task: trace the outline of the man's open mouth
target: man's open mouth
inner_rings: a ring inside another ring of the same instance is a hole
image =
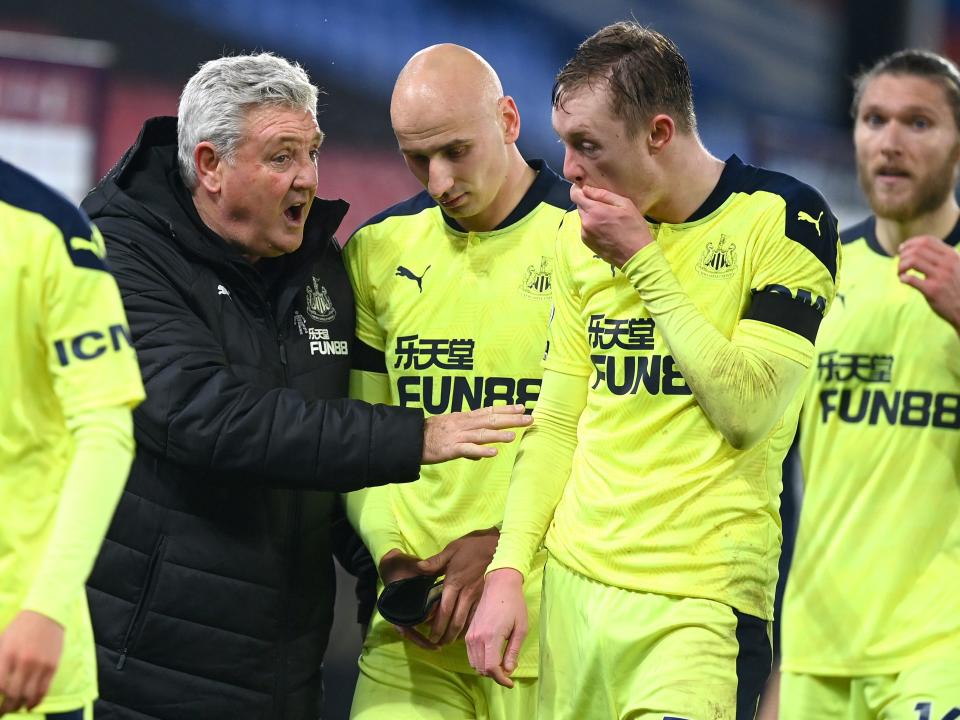
[[[290,206],[283,212],[289,221],[296,223],[299,223],[302,219],[305,207],[305,203],[298,203]]]

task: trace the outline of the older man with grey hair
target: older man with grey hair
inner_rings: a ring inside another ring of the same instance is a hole
[[[188,720],[317,718],[321,690],[321,663],[333,614],[332,523],[337,493],[372,485],[416,480],[421,464],[497,454],[488,444],[514,438],[506,428],[529,423],[519,406],[424,418],[420,410],[371,405],[346,398],[354,331],[354,300],[333,233],[347,209],[342,201],[316,200],[317,156],[323,137],[316,120],[317,90],[301,67],[269,54],[221,58],[204,64],[183,90],[178,116],[148,119],[137,141],[83,203],[107,240],[108,259],[120,285],[148,396],[135,414],[136,455],[128,483],[88,586],[99,665],[98,718]]]

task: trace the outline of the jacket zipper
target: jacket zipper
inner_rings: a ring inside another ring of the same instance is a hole
[[[145,584],[136,605],[132,619],[124,636],[121,652],[116,667],[117,671],[123,669],[135,631],[145,615],[147,601],[159,573],[160,561],[162,550],[166,540],[165,536],[161,535],[157,543],[149,562]]]

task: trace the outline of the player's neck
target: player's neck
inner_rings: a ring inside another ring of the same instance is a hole
[[[936,209],[905,221],[901,221],[877,216],[876,221],[876,234],[878,243],[891,256],[897,255],[901,244],[908,239],[920,235],[930,235],[943,239],[954,229],[960,216],[960,209],[952,192],[945,201]]]
[[[510,151],[510,158],[506,177],[498,194],[490,205],[482,212],[470,218],[457,218],[458,222],[465,229],[472,232],[487,232],[495,229],[508,217],[519,204],[530,188],[537,176],[536,171],[524,160],[516,146],[511,146]]]
[[[697,136],[692,134],[679,136],[670,156],[665,158],[664,191],[660,200],[651,206],[647,214],[658,221],[674,224],[685,222],[706,200],[716,187],[726,163],[711,155],[704,147]]]

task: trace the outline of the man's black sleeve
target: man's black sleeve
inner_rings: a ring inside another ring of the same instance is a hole
[[[421,410],[370,404],[350,399],[314,400],[291,388],[259,388],[241,379],[230,367],[220,343],[182,295],[174,291],[167,275],[187,268],[162,268],[115,232],[119,223],[99,224],[110,245],[109,263],[120,287],[148,398],[134,411],[136,442],[160,457],[179,464],[210,469],[221,479],[232,473],[237,482],[346,492],[372,485],[412,481],[418,477],[423,443],[423,416]]]

